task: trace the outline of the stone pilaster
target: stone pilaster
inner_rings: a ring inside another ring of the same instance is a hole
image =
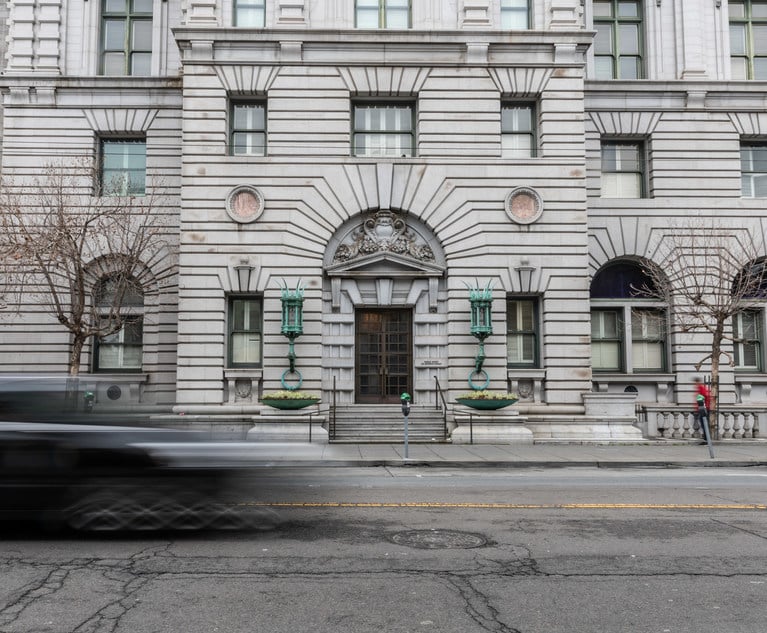
[[[294,27],[307,27],[305,12],[305,0],[279,0],[277,8],[277,14],[276,21],[277,25],[284,25]]]

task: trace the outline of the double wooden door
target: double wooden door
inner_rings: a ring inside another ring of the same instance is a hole
[[[398,403],[403,392],[412,393],[412,309],[367,309],[356,311],[356,376],[355,395],[357,403]]]

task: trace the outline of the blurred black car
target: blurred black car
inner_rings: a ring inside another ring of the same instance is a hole
[[[249,527],[255,519],[245,508],[239,507],[227,496],[235,489],[240,466],[207,448],[202,437],[192,432],[181,430],[32,422],[7,422],[0,422],[0,521],[30,521],[46,526],[67,526],[76,530],[95,531],[224,528]],[[264,520],[262,511],[257,519]]]

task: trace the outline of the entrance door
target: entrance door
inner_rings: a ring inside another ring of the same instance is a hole
[[[411,393],[412,339],[412,311],[407,309],[395,310],[358,310],[356,314],[356,401],[360,403],[399,403],[402,392]]]

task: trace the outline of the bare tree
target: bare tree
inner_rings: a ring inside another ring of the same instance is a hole
[[[723,345],[725,341],[744,342],[733,335],[732,318],[764,299],[765,269],[764,261],[764,236],[762,231],[757,231],[757,238],[746,228],[733,228],[702,218],[692,218],[685,223],[665,229],[657,241],[657,248],[651,259],[657,264],[646,269],[654,288],[642,288],[641,293],[663,299],[672,309],[672,328],[678,332],[707,332],[711,338],[710,350],[695,365],[697,372],[710,361],[712,406],[713,411],[718,409],[720,365],[723,358],[730,366],[734,365],[734,359]]]
[[[7,176],[0,185],[0,293],[6,308],[32,303],[55,318],[71,335],[68,369],[72,377],[80,372],[82,350],[89,338],[106,336],[120,330],[130,318],[129,311],[124,309],[149,275],[152,267],[168,267],[160,261],[168,257],[169,217],[163,208],[164,195],[149,187],[146,195],[120,195],[126,191],[125,182],[99,183],[99,171],[93,160],[76,159],[47,165],[40,177],[24,180]]]

